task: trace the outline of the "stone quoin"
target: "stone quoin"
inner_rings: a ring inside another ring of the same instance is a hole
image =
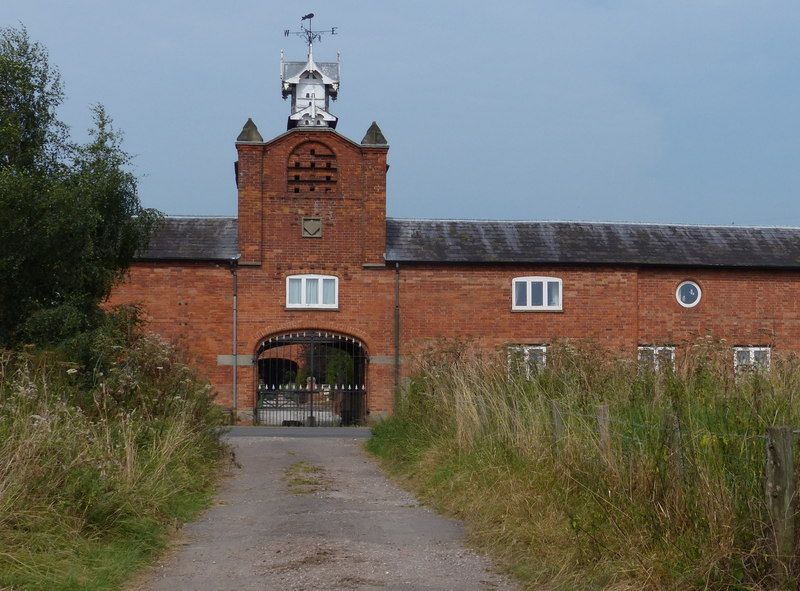
[[[282,94],[292,100],[286,133],[265,141],[250,118],[236,140],[235,182],[239,193],[237,218],[169,217],[111,295],[110,304],[139,303],[150,329],[183,345],[217,391],[217,401],[244,422],[258,416],[258,408],[325,408],[327,420],[358,423],[391,412],[395,389],[407,370],[410,356],[443,338],[464,338],[488,349],[508,348],[530,363],[546,362],[546,346],[559,340],[584,339],[625,356],[673,360],[676,348],[708,334],[726,340],[731,345],[731,365],[768,364],[772,352],[800,352],[800,229],[681,225],[392,219],[386,217],[387,140],[374,122],[360,143],[338,134],[331,106],[339,92],[339,62],[317,62],[310,42],[306,61],[281,61]],[[363,391],[366,398],[360,406],[348,406],[338,389]],[[302,423],[319,421],[305,414]],[[341,354],[351,359],[341,367]]]

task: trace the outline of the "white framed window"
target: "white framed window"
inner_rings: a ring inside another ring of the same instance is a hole
[[[338,308],[338,277],[325,275],[306,274],[288,276],[286,280],[286,308],[334,309]]]
[[[513,345],[508,347],[508,370],[509,376],[522,375],[529,379],[538,371],[544,368],[546,364],[547,350],[547,345]]]
[[[699,285],[695,281],[686,280],[679,284],[676,289],[676,298],[681,307],[690,308],[698,305],[702,297],[702,291]]]
[[[771,363],[771,347],[767,346],[737,346],[733,348],[734,358],[734,368],[737,373],[742,372],[760,370],[769,370]]]
[[[512,310],[529,311],[562,311],[562,279],[552,277],[530,276],[532,277],[517,277],[512,280]]]
[[[673,370],[675,367],[675,347],[670,345],[642,345],[638,347],[638,360],[640,368],[657,372],[665,370]]]

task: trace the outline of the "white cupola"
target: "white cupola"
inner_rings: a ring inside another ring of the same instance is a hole
[[[335,128],[338,118],[329,112],[329,104],[331,100],[336,100],[339,87],[339,71],[340,63],[338,53],[336,62],[315,62],[313,55],[313,44],[309,41],[307,61],[285,61],[283,51],[281,53],[281,77],[283,98],[291,97],[291,109],[286,129],[297,127],[328,127]]]

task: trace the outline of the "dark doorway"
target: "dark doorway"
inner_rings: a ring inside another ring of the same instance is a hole
[[[366,414],[366,381],[368,358],[365,348],[357,339],[341,334],[318,331],[305,331],[269,337],[262,342],[257,351],[257,390],[255,416],[258,424],[285,426],[342,426],[363,424]]]
[[[257,361],[259,383],[278,383],[280,384],[294,382],[298,373],[298,363],[289,359],[275,358],[268,357],[260,359]]]

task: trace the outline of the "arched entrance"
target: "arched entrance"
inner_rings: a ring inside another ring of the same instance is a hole
[[[260,424],[278,426],[341,426],[363,424],[366,415],[367,377],[368,356],[364,345],[357,339],[343,334],[308,330],[270,336],[261,341],[256,351],[256,421]]]

